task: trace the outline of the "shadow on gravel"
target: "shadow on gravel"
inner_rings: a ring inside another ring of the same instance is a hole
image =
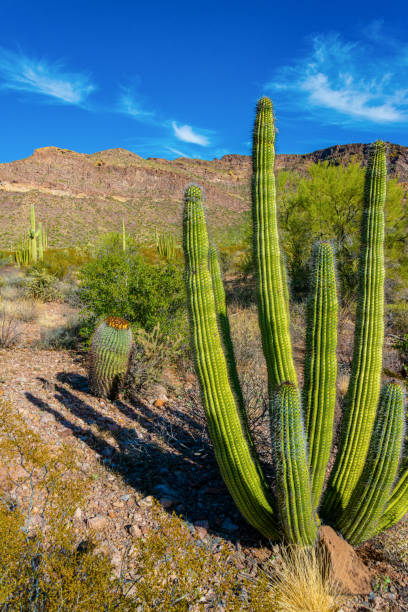
[[[136,401],[117,401],[113,403],[121,413],[134,422],[134,427],[124,427],[103,413],[103,402],[99,411],[79,397],[76,392],[89,393],[87,378],[78,374],[61,372],[57,375],[58,385],[43,378],[38,379],[44,386],[55,391],[54,397],[66,410],[82,421],[81,426],[73,423],[57,409],[30,393],[26,393],[27,399],[40,410],[53,415],[55,419],[98,454],[102,465],[119,474],[126,483],[145,496],[154,495],[165,507],[171,504],[170,513],[174,510],[190,523],[204,520],[209,522],[209,533],[253,546],[262,541],[260,535],[248,525],[240,515],[219,474],[212,449],[207,438],[204,422],[186,414],[180,409],[166,405],[161,408],[151,408],[144,403]],[[115,440],[117,447],[104,438],[108,435]],[[92,425],[97,432],[89,430]]]

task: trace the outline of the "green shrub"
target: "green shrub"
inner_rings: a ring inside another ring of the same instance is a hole
[[[133,245],[129,244],[126,252],[117,248],[110,241],[102,243],[94,260],[84,265],[80,272],[80,285],[79,292],[80,298],[87,311],[91,315],[83,329],[83,335],[88,336],[93,331],[97,318],[111,316],[123,317],[131,323],[134,328],[143,328],[150,332],[158,323],[163,334],[170,335],[177,334],[186,318],[185,305],[185,292],[182,267],[172,263],[150,264]]]
[[[51,275],[56,277],[61,280],[70,274],[75,272],[85,263],[91,260],[92,257],[87,249],[82,249],[78,247],[71,247],[73,248],[57,249],[47,249],[44,253],[44,259],[36,264],[36,268],[45,270]]]
[[[58,288],[57,283],[58,280],[56,276],[50,274],[44,269],[34,267],[31,270],[27,279],[26,284],[25,293],[28,298],[39,300],[45,302],[56,301],[61,299],[62,295]]]

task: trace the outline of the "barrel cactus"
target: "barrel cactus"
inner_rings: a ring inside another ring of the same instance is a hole
[[[89,354],[89,378],[91,391],[95,396],[106,398],[113,400],[117,396],[122,382],[127,372],[132,345],[132,332],[129,324],[125,319],[118,317],[110,317],[98,325],[92,337]]]
[[[327,241],[317,244],[314,249],[306,327],[306,347],[303,390],[299,390],[289,330],[290,316],[286,272],[279,246],[274,168],[274,147],[275,133],[272,103],[267,97],[258,101],[253,140],[252,215],[259,322],[268,376],[271,446],[276,475],[274,488],[270,487],[264,476],[249,429],[235,361],[216,251],[209,246],[201,189],[193,184],[186,189],[183,230],[188,302],[196,367],[210,434],[222,476],[245,519],[267,537],[304,545],[314,544],[322,520],[332,525],[355,545],[396,523],[408,510],[408,465],[399,466],[403,443],[404,395],[400,385],[391,381],[381,390],[384,294],[384,208],[386,184],[386,145],[379,140],[372,146],[366,175],[359,269],[359,295],[356,319],[352,372],[346,400],[338,452],[325,492],[323,488],[332,445],[337,369],[336,351],[338,307],[333,249]]]

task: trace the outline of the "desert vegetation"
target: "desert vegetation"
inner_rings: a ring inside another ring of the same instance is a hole
[[[386,176],[387,145],[379,141],[370,148],[367,169],[355,161],[345,164],[321,162],[274,172],[274,124],[270,100],[260,100],[254,129],[252,210],[234,211],[231,235],[217,229],[218,214],[223,220],[229,211],[210,210],[208,225],[200,186],[200,171],[180,166],[177,184],[185,189],[183,222],[180,214],[177,229],[146,226],[143,238],[133,229],[132,209],[122,215],[115,231],[87,233],[87,240],[64,247],[41,203],[26,206],[27,229],[15,236],[1,253],[0,374],[0,610],[263,610],[267,611],[405,609],[408,595],[408,482],[404,402],[408,373],[408,214],[404,184]],[[324,523],[356,548],[355,559],[365,569],[367,585],[341,583],[333,554],[318,536]],[[228,191],[245,200],[250,191],[249,181]],[[103,174],[105,161],[92,159],[92,172]],[[105,198],[111,194],[100,178]]]

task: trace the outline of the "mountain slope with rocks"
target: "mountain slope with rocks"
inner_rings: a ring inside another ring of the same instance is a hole
[[[251,159],[247,156],[230,154],[211,161],[185,158],[180,158],[171,161],[157,158],[145,159],[125,149],[113,149],[87,155],[55,147],[36,149],[31,157],[9,163],[0,164],[0,248],[12,248],[27,228],[29,205],[35,203],[38,218],[50,228],[50,246],[66,246],[92,241],[96,234],[121,228],[122,218],[126,220],[127,231],[146,241],[152,241],[156,228],[180,233],[183,190],[191,182],[197,182],[204,188],[209,226],[224,241],[230,242],[240,225],[243,213],[249,209],[250,191]],[[304,172],[310,164],[324,161],[345,164],[355,161],[364,165],[367,160],[369,145],[357,144],[337,145],[307,154],[277,154],[275,170],[290,170]],[[403,182],[408,182],[408,148],[389,143],[389,176],[397,176]]]

